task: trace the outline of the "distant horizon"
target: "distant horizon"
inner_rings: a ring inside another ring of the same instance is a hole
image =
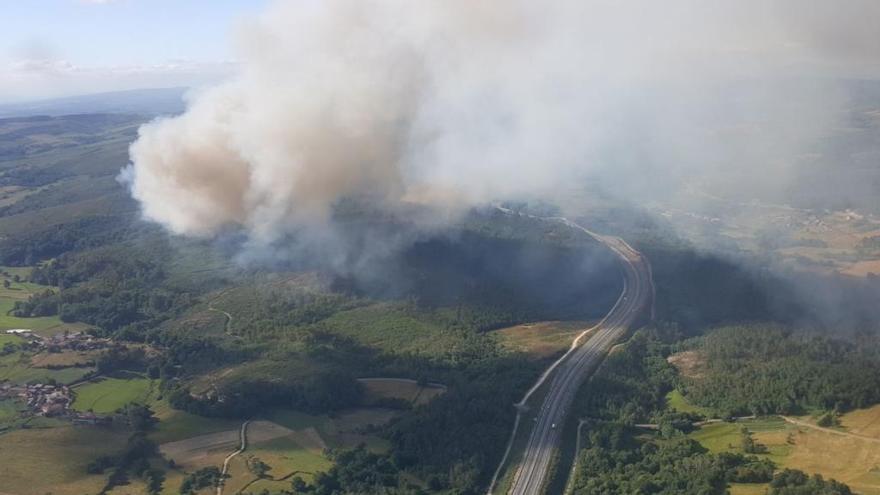
[[[194,86],[180,85],[170,85],[168,86],[159,86],[137,87],[115,90],[78,93],[61,96],[42,97],[16,101],[0,102],[0,107],[5,106],[14,106],[52,102],[62,100],[70,100],[82,98],[98,97],[104,95],[113,95],[144,92],[180,90],[184,92],[195,88]]]
[[[40,2],[7,2],[4,6],[4,36],[0,43],[0,105],[97,93],[165,87],[198,86],[217,83],[233,73],[237,64],[233,35],[264,9],[268,1],[227,0],[178,2],[174,0],[48,0]]]
[[[191,88],[184,86],[158,88],[141,88],[84,94],[8,103],[0,103],[0,119],[46,116],[58,116],[96,114],[176,115],[183,112],[186,107],[186,95]]]

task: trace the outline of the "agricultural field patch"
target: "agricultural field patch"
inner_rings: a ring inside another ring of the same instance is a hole
[[[880,404],[869,408],[852,411],[842,415],[840,419],[841,425],[845,430],[854,434],[869,436],[876,438],[880,438]]]
[[[817,473],[827,478],[832,478],[850,485],[856,492],[865,495],[880,495],[880,427],[880,405],[871,408],[850,412],[842,416],[840,432],[849,432],[859,436],[848,436],[820,430],[812,427],[789,424],[779,417],[772,417],[738,421],[734,423],[716,423],[704,426],[689,435],[713,452],[743,452],[740,446],[741,428],[746,427],[753,433],[754,440],[767,448],[767,453],[760,456],[772,460],[780,469],[787,468],[796,469],[809,473]],[[745,485],[732,485],[730,493],[745,495],[764,492],[766,485]],[[806,423],[814,423],[808,418],[797,418]]]
[[[340,412],[332,418],[325,416],[315,416],[289,410],[274,410],[267,416],[272,421],[293,430],[294,435],[301,445],[322,449],[326,447],[337,448],[352,448],[362,443],[377,451],[385,451],[388,447],[387,442],[373,435],[366,434],[362,432],[372,426],[380,426],[389,422],[402,412],[393,409],[373,408],[357,408]]]
[[[297,474],[310,481],[314,473],[328,469],[332,464],[324,455],[325,448],[352,448],[362,444],[375,451],[386,452],[388,447],[387,441],[362,432],[370,426],[385,424],[401,412],[389,409],[359,408],[342,412],[334,417],[310,415],[290,410],[274,410],[267,415],[267,419],[251,421],[247,429],[248,449],[230,462],[230,478],[225,486],[232,494],[245,487],[251,492],[255,486],[276,489],[289,486],[289,478]],[[164,457],[174,460],[179,469],[170,471],[166,483],[166,493],[174,493],[186,473],[207,466],[221,466],[225,457],[239,447],[241,422],[199,417],[168,409],[162,400],[155,405],[160,422],[150,437],[159,444]],[[269,479],[259,480],[248,466],[258,459],[270,466]],[[188,436],[198,432],[208,432]]]
[[[89,367],[73,367],[57,369],[51,369],[34,366],[31,362],[31,355],[21,352],[18,352],[4,356],[0,356],[0,381],[8,381],[14,384],[25,384],[35,382],[45,382],[51,379],[63,384],[71,383],[81,379],[94,369]]]
[[[63,322],[56,316],[23,318],[12,316],[10,313],[14,307],[15,299],[8,297],[0,297],[0,331],[12,329],[28,329],[38,333],[46,332],[59,333],[63,330]],[[29,296],[25,296],[18,299],[25,299]]]
[[[158,381],[140,377],[102,377],[75,387],[73,390],[76,396],[71,408],[80,411],[91,411],[101,414],[111,413],[131,402],[135,402],[143,404],[150,404],[158,395]]]
[[[150,438],[158,444],[173,442],[207,434],[233,430],[240,426],[241,421],[218,418],[207,418],[171,408],[165,400],[153,402],[152,407],[159,422],[150,434]]]
[[[678,389],[674,389],[666,395],[666,402],[668,407],[682,413],[689,413],[698,414],[708,418],[712,417],[712,413],[707,409],[693,404],[686,400],[682,394]]]
[[[309,481],[317,473],[328,469],[333,465],[323,454],[323,449],[317,448],[315,444],[307,441],[296,435],[291,435],[263,442],[255,442],[253,446],[248,448],[245,458],[252,464],[254,457],[268,464],[272,468],[269,475],[276,480],[288,480],[293,476],[298,475]]]
[[[45,368],[74,367],[93,366],[100,355],[102,351],[96,350],[84,351],[67,350],[60,352],[42,352],[31,356],[31,363],[32,367]]]
[[[18,344],[26,342],[22,338],[15,335],[8,334],[4,333],[0,333],[0,348],[7,344]]]
[[[793,440],[794,444],[789,454],[779,461],[782,466],[820,474],[829,478],[834,478],[848,484],[858,492],[867,495],[880,495],[880,444],[857,438],[841,436],[807,428],[798,428]]]
[[[20,413],[24,408],[24,404],[18,400],[8,399],[0,399],[0,431],[2,431],[5,427],[10,426],[13,422],[19,418]]]
[[[26,301],[31,295],[49,290],[55,290],[55,288],[32,283],[26,281],[34,267],[18,267],[0,266],[0,279],[3,283],[0,287],[0,336],[5,330],[16,329],[27,329],[44,336],[50,336],[60,333],[65,330],[74,331],[81,329],[82,325],[63,323],[57,316],[33,317],[22,318],[11,315],[16,301]]]
[[[416,380],[393,378],[363,378],[358,380],[363,384],[366,390],[365,404],[370,405],[385,399],[400,399],[415,405],[426,404],[446,391],[446,387],[438,384],[419,385]]]
[[[778,417],[767,417],[769,418],[746,419],[733,422],[721,422],[704,425],[688,435],[714,453],[725,452],[734,452],[744,454],[741,444],[742,435],[741,431],[744,427],[749,430],[757,442],[767,447],[767,453],[758,455],[776,462],[786,456],[791,449],[791,445],[787,443],[790,433],[795,429]]]
[[[43,495],[50,493],[57,495],[81,495],[85,493],[98,493],[104,485],[106,476],[86,474],[86,465],[97,456],[114,454],[124,447],[128,433],[104,428],[62,426],[51,428],[37,428],[16,430],[3,434],[0,444],[0,479],[2,483],[0,491],[17,495]]]
[[[525,324],[501,329],[494,331],[503,346],[507,349],[514,352],[522,352],[535,359],[543,359],[552,357],[568,350],[574,338],[583,331],[595,325],[591,322],[575,321],[549,321]]]
[[[161,453],[168,459],[174,460],[175,463],[186,466],[194,461],[202,459],[221,452],[229,453],[235,450],[240,443],[239,430],[234,429],[220,432],[207,434],[173,442],[165,443],[160,446]]]
[[[768,485],[766,484],[733,483],[729,485],[729,491],[730,495],[765,495],[767,491]]]

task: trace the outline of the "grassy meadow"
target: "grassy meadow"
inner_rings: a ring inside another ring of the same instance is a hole
[[[595,322],[571,321],[550,321],[525,324],[497,330],[493,332],[497,337],[505,349],[515,352],[522,352],[534,359],[543,359],[552,357],[565,352],[569,349],[574,338],[585,330],[594,326]]]
[[[814,473],[846,483],[858,493],[864,495],[880,495],[880,405],[852,411],[840,416],[841,426],[833,429],[852,436],[836,434],[809,427],[791,424],[779,417],[772,417],[708,424],[694,431],[688,435],[713,453],[726,452],[743,453],[740,442],[742,428],[747,428],[753,435],[754,440],[766,447],[767,453],[758,455],[774,462],[779,469],[788,468]],[[732,484],[731,495],[764,494],[767,488],[766,484]],[[669,402],[684,410],[694,407],[679,394]],[[801,417],[797,420],[815,425],[815,417]]]
[[[98,493],[106,482],[106,477],[86,474],[86,464],[97,456],[116,453],[124,446],[128,433],[102,428],[88,428],[69,426],[60,426],[52,428],[35,428],[10,431],[2,435],[0,443],[0,493],[14,495],[81,495],[87,493]]]
[[[73,409],[80,411],[92,411],[99,414],[109,414],[132,402],[144,404],[150,404],[158,395],[158,381],[142,377],[127,377],[123,378],[111,377],[101,377],[74,387],[76,397],[72,405]]]
[[[33,382],[44,382],[53,379],[62,384],[71,383],[80,379],[94,369],[89,367],[73,367],[53,369],[38,367],[33,364],[31,355],[23,352],[17,352],[0,357],[0,382],[5,381],[15,384],[25,384]]]

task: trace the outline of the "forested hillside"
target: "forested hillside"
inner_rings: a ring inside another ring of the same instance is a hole
[[[9,313],[24,322],[34,318],[58,318],[62,325],[77,325],[94,338],[109,339],[115,346],[93,358],[94,369],[85,378],[115,377],[121,387],[129,376],[150,381],[159,397],[151,404],[210,422],[248,419],[281,409],[316,415],[338,414],[364,404],[366,392],[357,377],[390,376],[445,384],[445,394],[418,408],[394,400],[382,403],[407,412],[374,433],[389,443],[385,453],[339,452],[330,456],[338,466],[311,481],[320,493],[333,493],[340,488],[367,491],[415,484],[418,489],[472,493],[480,492],[504,448],[515,413],[512,405],[547,363],[503,347],[491,330],[539,320],[588,320],[603,316],[620,292],[619,268],[613,256],[587,235],[559,224],[505,214],[492,209],[472,212],[442,232],[413,231],[404,219],[391,218],[350,203],[341,205],[335,215],[345,229],[339,241],[369,262],[369,269],[329,263],[327,257],[308,257],[295,237],[278,241],[278,257],[244,256],[242,239],[232,234],[216,242],[178,238],[140,220],[137,208],[116,178],[127,159],[127,146],[142,118],[117,115],[0,120],[0,178],[5,200],[0,206],[0,264],[27,272],[28,282],[46,288],[16,301]],[[94,459],[113,487],[127,477],[141,477],[132,463]],[[356,248],[377,232],[406,242],[388,244],[383,253],[365,253]],[[12,346],[9,355],[31,357],[26,346]],[[147,445],[138,459],[156,457],[155,446]],[[351,475],[363,480],[351,485]]]
[[[880,347],[875,339],[866,338],[858,342],[833,339],[827,336],[798,333],[778,326],[755,324],[746,326],[734,326],[717,329],[700,338],[683,343],[682,348],[694,352],[697,363],[682,380],[683,390],[694,403],[710,408],[723,416],[782,414],[802,414],[816,410],[845,412],[854,408],[862,408],[880,402]]]

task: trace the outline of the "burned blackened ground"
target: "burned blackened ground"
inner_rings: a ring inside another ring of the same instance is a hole
[[[401,299],[408,298],[425,307],[457,307],[460,316],[476,310],[495,313],[499,316],[481,326],[483,330],[518,321],[546,319],[574,319],[599,317],[607,311],[620,293],[621,279],[617,263],[601,245],[590,240],[581,240],[575,245],[563,245],[531,239],[502,238],[462,229],[420,240],[394,254],[379,260],[369,270],[337,279],[337,288],[373,297]]]

